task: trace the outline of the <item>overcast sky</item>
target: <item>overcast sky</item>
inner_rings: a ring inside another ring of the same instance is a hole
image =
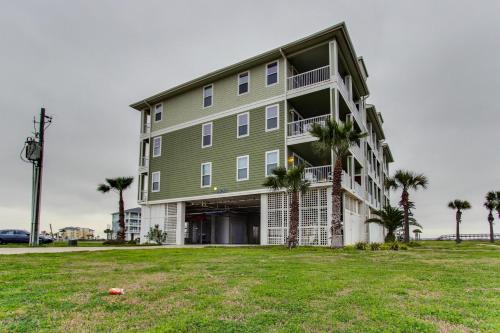
[[[411,195],[416,202],[416,217],[424,227],[424,237],[454,232],[454,213],[446,207],[449,200],[457,198],[469,200],[474,208],[464,213],[462,227],[463,232],[488,232],[485,209],[481,206],[487,190],[500,190],[500,106],[497,98],[500,84],[500,1],[241,1],[22,1],[0,1],[0,148],[1,152],[0,195],[0,228],[15,227],[30,230],[31,166],[22,162],[18,157],[24,141],[33,130],[32,119],[43,105],[55,119],[46,136],[46,156],[41,230],[48,230],[50,222],[54,229],[70,225],[95,228],[101,236],[117,206],[117,196],[97,193],[96,187],[105,177],[137,175],[139,113],[127,106],[131,103],[214,70],[303,37],[345,20],[358,56],[364,56],[369,74],[370,101],[383,115],[386,136],[396,161],[390,169],[405,168],[426,174],[431,182],[427,191]],[[126,208],[136,207],[136,183],[126,196]],[[394,203],[399,193],[392,193]]]

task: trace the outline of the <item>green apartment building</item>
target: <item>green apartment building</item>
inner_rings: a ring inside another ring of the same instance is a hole
[[[304,177],[312,183],[310,192],[300,198],[299,244],[326,246],[330,243],[329,230],[331,211],[331,155],[318,155],[313,148],[314,138],[307,132],[312,123],[321,123],[330,117],[340,121],[352,120],[359,129],[370,134],[351,149],[351,154],[343,163],[343,232],[345,245],[359,241],[383,241],[384,230],[376,225],[363,223],[374,211],[382,207],[389,195],[382,185],[388,174],[388,166],[393,160],[389,147],[384,141],[383,120],[380,113],[366,101],[369,94],[367,83],[368,74],[363,58],[357,57],[345,25],[341,23],[312,35],[211,73],[147,98],[131,105],[141,116],[138,202],[142,206],[141,239],[144,243],[150,227],[156,224],[167,231],[167,244],[282,244],[286,242],[289,198],[285,193],[270,191],[261,185],[273,167],[306,164]]]

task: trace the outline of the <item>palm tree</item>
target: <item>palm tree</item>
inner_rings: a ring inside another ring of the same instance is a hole
[[[452,201],[448,203],[448,207],[452,209],[456,210],[456,242],[457,244],[461,242],[460,235],[460,231],[459,226],[461,222],[462,211],[471,208],[471,206],[469,202],[456,199],[456,200]]]
[[[298,246],[299,207],[299,193],[305,194],[310,185],[309,181],[303,179],[303,175],[304,169],[304,165],[300,165],[287,170],[285,167],[278,167],[272,170],[272,176],[267,177],[263,185],[276,191],[284,188],[291,196],[290,220],[289,233],[287,244],[289,249],[294,248]]]
[[[119,194],[119,230],[117,234],[117,239],[124,241],[125,239],[125,225],[124,210],[123,191],[127,189],[132,183],[134,178],[132,177],[118,177],[116,178],[106,178],[106,184],[98,184],[97,190],[103,193],[106,193],[112,190]]]
[[[394,175],[394,176],[386,179],[385,184],[386,188],[397,190],[395,189],[401,188],[402,190],[400,204],[403,208],[404,216],[404,242],[409,244],[410,238],[409,221],[410,215],[410,211],[409,190],[412,189],[416,190],[421,187],[424,189],[427,187],[428,181],[427,177],[422,174],[417,174],[411,171],[405,170],[397,170]]]
[[[375,212],[377,216],[369,219],[364,222],[367,223],[375,223],[380,225],[387,229],[387,233],[385,237],[385,242],[394,242],[396,239],[395,232],[400,228],[404,227],[404,213],[401,209],[397,207],[393,207],[390,205],[386,205],[384,208]],[[413,217],[409,217],[409,224],[415,226],[422,228],[422,226],[416,222],[416,221]]]
[[[498,215],[499,220],[500,218],[500,191],[497,191],[496,194],[496,201],[497,203],[496,208]]]
[[[486,197],[486,201],[484,202],[484,206],[489,212],[488,217],[488,221],[490,229],[490,242],[494,242],[493,222],[494,222],[493,210],[496,208],[499,212],[500,214],[500,203],[498,199],[500,199],[500,195],[498,198],[496,193],[492,191],[491,191],[487,193]]]
[[[317,123],[313,123],[309,134],[319,139],[313,144],[317,151],[322,154],[327,153],[329,156],[333,151],[334,157],[332,160],[332,168],[333,172],[332,183],[332,211],[331,234],[332,239],[331,244],[332,247],[343,247],[342,236],[341,205],[342,187],[341,189],[342,173],[342,162],[349,154],[349,148],[354,144],[358,143],[361,138],[365,137],[368,133],[362,133],[355,128],[353,123],[349,120],[344,123],[335,121],[334,119],[328,119],[323,126]]]

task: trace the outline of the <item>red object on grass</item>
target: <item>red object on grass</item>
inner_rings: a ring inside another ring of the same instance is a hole
[[[110,288],[108,292],[110,296],[111,295],[123,295],[124,293],[124,289],[120,288]]]

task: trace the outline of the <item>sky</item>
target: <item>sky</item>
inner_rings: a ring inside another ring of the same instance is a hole
[[[127,106],[134,102],[227,65],[237,62],[345,21],[357,54],[364,57],[369,74],[370,102],[383,114],[386,137],[395,159],[390,170],[407,169],[428,175],[429,189],[410,194],[416,204],[415,217],[424,227],[422,237],[431,237],[454,232],[455,215],[447,206],[448,201],[458,198],[470,201],[473,208],[463,214],[462,232],[488,233],[487,212],[482,206],[486,191],[500,189],[500,106],[496,99],[500,83],[500,1],[256,1],[91,1],[8,1],[0,0],[0,166],[0,228],[20,228],[29,230],[31,194],[31,165],[21,162],[19,155],[25,139],[33,133],[33,118],[43,106],[54,120],[46,135],[45,166],[43,184],[41,230],[57,229],[67,226],[91,227],[100,235],[111,222],[111,213],[117,210],[117,195],[97,193],[96,186],[107,177],[137,176],[139,145],[139,113]],[[126,208],[136,207],[137,182],[125,195]],[[400,192],[391,194],[395,204]]]

